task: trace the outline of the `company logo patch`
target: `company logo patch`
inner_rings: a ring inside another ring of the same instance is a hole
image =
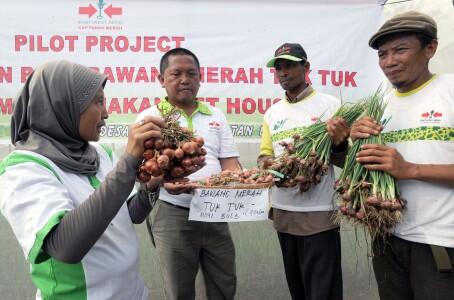
[[[436,111],[432,109],[431,111],[427,111],[422,113],[420,116],[420,122],[423,123],[428,123],[433,124],[440,123],[442,119],[444,113]]]

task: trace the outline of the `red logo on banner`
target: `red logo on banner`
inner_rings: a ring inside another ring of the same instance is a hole
[[[86,5],[82,5],[78,7],[78,14],[80,18],[78,22],[78,29],[81,30],[110,30],[108,31],[117,30],[123,30],[123,22],[121,16],[123,16],[123,7],[115,6],[103,0],[97,0],[99,1],[92,2]]]
[[[81,15],[85,15],[89,18],[93,17],[96,13],[98,13],[96,17],[98,19],[103,19],[104,17],[103,13],[109,17],[111,20],[113,16],[120,16],[124,13],[121,7],[115,7],[111,4],[106,7],[107,3],[103,0],[99,0],[97,4],[96,3],[96,7],[91,4],[87,6],[80,6],[78,9],[78,14]]]

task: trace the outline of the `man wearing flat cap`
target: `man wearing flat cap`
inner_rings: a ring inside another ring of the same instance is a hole
[[[366,117],[359,120],[351,127],[351,139],[364,138],[382,131],[387,145],[365,145],[358,155],[358,161],[370,170],[381,170],[389,173],[397,179],[401,197],[407,201],[402,220],[396,227],[392,235],[385,241],[378,239],[373,241],[373,265],[381,299],[454,299],[454,274],[453,270],[454,250],[454,74],[432,74],[428,66],[437,49],[437,25],[430,16],[412,11],[397,15],[387,21],[369,41],[369,45],[378,51],[379,65],[394,88],[387,96],[388,104],[383,118],[389,120],[384,129],[377,121]]]
[[[321,182],[304,193],[300,191],[299,186],[291,187],[273,187],[271,192],[272,210],[270,216],[276,229],[282,252],[286,277],[292,299],[310,299],[331,300],[342,299],[341,245],[340,241],[339,226],[333,223],[333,205],[332,201],[334,180],[333,166],[330,166],[327,175],[321,178]],[[258,164],[268,163],[269,159],[280,155],[284,149],[281,142],[292,142],[292,136],[322,116],[325,120],[339,108],[341,101],[335,97],[315,91],[306,81],[306,75],[310,68],[306,53],[300,44],[285,43],[276,50],[274,57],[268,62],[267,67],[274,67],[281,86],[285,91],[285,98],[272,106],[265,112]],[[349,128],[343,119],[334,118],[327,121],[327,128],[334,145],[331,160],[341,164],[348,146],[347,140],[349,133]]]

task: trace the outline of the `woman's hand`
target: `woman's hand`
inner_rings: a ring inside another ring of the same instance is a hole
[[[141,158],[143,153],[145,150],[144,146],[144,142],[148,139],[161,137],[161,128],[165,128],[167,126],[162,119],[157,117],[153,117],[147,116],[141,121],[137,123],[133,124],[129,126],[128,139],[126,150],[127,153],[139,159]]]

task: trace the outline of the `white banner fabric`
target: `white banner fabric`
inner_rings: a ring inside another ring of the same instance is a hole
[[[128,126],[139,112],[162,99],[165,94],[158,81],[160,57],[167,51],[176,47],[186,47],[198,56],[201,64],[202,84],[198,95],[200,99],[223,110],[226,114],[236,138],[259,139],[263,114],[271,104],[283,98],[284,93],[276,79],[274,69],[265,68],[266,63],[273,55],[276,48],[285,42],[301,43],[306,50],[311,67],[308,77],[316,89],[340,97],[345,101],[355,101],[376,89],[382,79],[375,52],[367,46],[368,40],[382,22],[382,8],[377,1],[367,0],[319,1],[235,1],[226,0],[201,1],[142,1],[138,0],[118,1],[67,1],[47,0],[41,1],[3,1],[0,16],[1,33],[0,38],[0,141],[8,144],[13,100],[33,68],[49,60],[66,59],[95,68],[109,77],[105,90],[107,107],[110,115],[107,128],[103,132],[103,142],[125,141]]]

